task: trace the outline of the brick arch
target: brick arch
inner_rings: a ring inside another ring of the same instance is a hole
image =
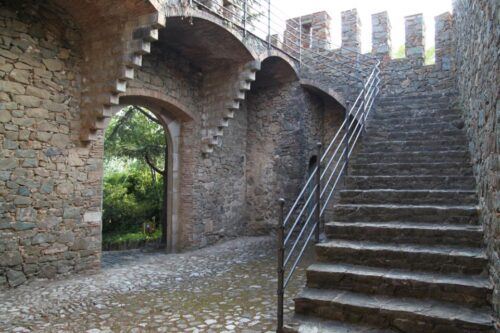
[[[300,82],[303,88],[315,94],[321,95],[320,97],[329,99],[332,102],[340,104],[344,109],[346,106],[346,102],[345,98],[342,93],[340,93],[329,87],[325,84],[319,81],[312,80],[308,79],[301,79]]]
[[[189,20],[196,19],[208,22],[220,28],[221,32],[227,33],[230,37],[239,42],[251,58],[246,60],[249,61],[258,59],[258,51],[254,44],[247,44],[246,41],[255,39],[245,39],[245,38],[241,31],[228,25],[224,19],[216,16],[211,13],[188,6],[184,7],[175,6],[171,7],[166,6],[165,13],[167,19],[178,18],[185,20]]]
[[[150,107],[159,108],[163,110],[164,115],[174,120],[185,121],[190,121],[196,118],[194,114],[188,110],[188,108],[181,102],[175,98],[159,91],[143,88],[128,88],[127,91],[120,96],[120,104],[133,104],[135,103]]]
[[[294,60],[290,57],[286,55],[286,54],[275,49],[274,49],[267,51],[258,55],[257,59],[262,63],[267,60],[271,58],[278,58],[284,62],[288,64],[288,66],[292,69],[294,73],[297,78],[300,78],[300,74],[298,66],[298,62]]]
[[[121,94],[118,105],[113,106],[109,115],[102,126],[106,128],[112,116],[125,107],[129,105],[136,105],[145,107],[155,114],[162,124],[164,128],[166,137],[168,155],[167,166],[167,249],[168,252],[178,252],[182,246],[182,227],[181,222],[182,218],[181,207],[181,158],[181,149],[182,123],[189,122],[195,119],[192,113],[178,100],[161,92],[153,90],[141,88],[129,88],[126,93]],[[104,140],[104,134],[101,139]]]

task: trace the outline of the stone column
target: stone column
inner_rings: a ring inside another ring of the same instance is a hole
[[[413,60],[423,65],[425,54],[425,41],[424,32],[425,30],[423,16],[422,14],[414,14],[416,15],[406,16],[405,19],[405,54],[408,59]]]
[[[312,21],[311,25],[312,35],[312,43],[311,47],[330,48],[330,44],[331,38],[330,32],[331,16],[325,11],[312,14]]]
[[[356,9],[351,9],[353,10],[343,11],[341,15],[342,47],[351,49],[360,52],[361,50],[361,23]]]
[[[451,70],[453,63],[453,52],[454,54],[452,37],[453,29],[453,19],[451,13],[447,12],[442,14],[435,17],[435,55],[436,65],[438,69],[445,70]]]
[[[380,58],[386,59],[390,59],[392,50],[391,35],[390,37],[391,30],[391,26],[387,11],[385,11],[380,13],[372,14],[372,54]]]

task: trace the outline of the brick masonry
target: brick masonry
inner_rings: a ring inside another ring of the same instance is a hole
[[[326,56],[353,67],[340,72],[338,65],[298,69],[297,64],[285,55],[268,51],[265,43],[254,37],[244,37],[238,30],[206,12],[172,4],[164,9],[169,23],[200,38],[207,43],[193,50],[190,45],[162,43],[161,15],[149,1],[102,2],[86,11],[78,7],[78,2],[48,2],[42,5],[25,0],[17,8],[3,0],[0,15],[0,141],[2,145],[0,167],[0,285],[16,286],[33,277],[53,277],[58,274],[96,269],[100,264],[103,134],[107,121],[120,106],[133,98],[152,106],[161,117],[177,124],[176,143],[179,155],[172,159],[177,171],[171,190],[178,194],[178,209],[172,219],[176,220],[176,250],[199,247],[236,235],[268,233],[276,223],[276,197],[285,196],[289,204],[306,179],[309,160],[316,154],[316,141],[328,142],[342,121],[344,103],[355,98],[359,85],[353,78],[363,66],[359,56],[345,49],[330,49],[330,18],[325,11],[302,17],[303,29],[326,41],[317,44],[300,41],[312,52],[303,54],[304,59]],[[494,16],[492,1],[469,7],[459,1],[455,20],[449,13],[436,17],[436,65],[423,65],[424,28],[421,15],[406,17],[406,59],[391,59],[390,24],[386,13],[373,14],[373,55],[381,61],[382,95],[436,93],[459,97],[469,131],[478,180],[492,258],[498,253],[492,240],[498,238],[494,179],[491,171],[499,153],[492,135],[495,124],[495,95],[488,87],[494,67],[495,28],[477,23]],[[342,13],[342,46],[360,50],[360,21],[356,10]],[[485,79],[471,79],[479,66],[465,35],[455,36],[460,27],[466,27],[479,36],[476,43],[489,45],[483,49]],[[305,81],[322,88],[329,98],[305,87]],[[230,48],[237,57],[227,58],[218,49]],[[93,24],[91,12],[103,22],[101,26]],[[479,107],[486,111],[478,115],[470,111]],[[191,21],[178,18],[192,15],[198,19]],[[480,83],[480,88],[469,87],[474,80]],[[198,23],[210,28],[196,30]],[[493,270],[498,282],[498,267]],[[208,137],[210,154],[206,154]]]

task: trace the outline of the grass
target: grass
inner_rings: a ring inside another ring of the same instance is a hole
[[[149,235],[146,234],[141,231],[137,232],[116,233],[108,234],[103,234],[103,243],[110,244],[118,244],[131,242],[135,242],[149,240],[158,240],[161,236],[161,230],[157,229],[153,234]]]

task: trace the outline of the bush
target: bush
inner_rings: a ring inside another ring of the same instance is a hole
[[[104,178],[103,223],[103,234],[117,234],[142,232],[142,226],[144,222],[155,221],[157,227],[160,220],[162,196],[162,177],[158,177],[158,181],[154,184],[149,169],[141,168],[131,168],[126,171],[118,171],[114,170],[106,174]]]

